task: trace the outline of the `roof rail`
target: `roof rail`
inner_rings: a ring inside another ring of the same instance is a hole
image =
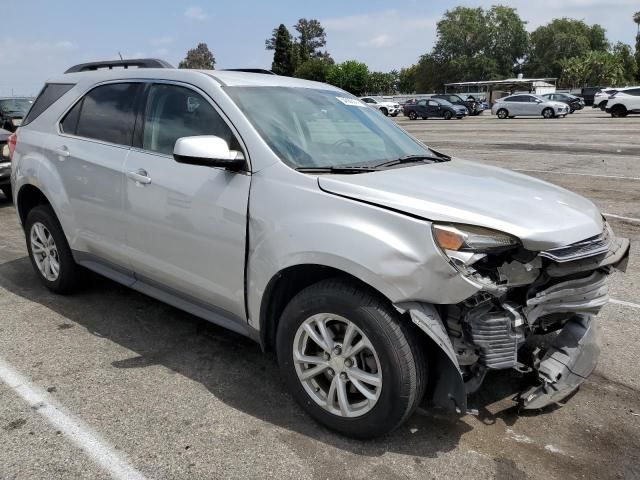
[[[65,71],[65,74],[72,73],[90,71],[94,71],[100,69],[112,69],[115,67],[121,67],[126,69],[130,67],[145,68],[175,68],[166,61],[158,59],[146,58],[143,59],[111,60],[85,63],[76,65]]]
[[[252,73],[263,74],[276,75],[275,73],[269,70],[256,68],[233,68],[231,69],[222,69],[222,71],[232,71],[241,72]]]

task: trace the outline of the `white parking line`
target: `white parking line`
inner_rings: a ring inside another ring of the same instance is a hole
[[[56,405],[51,396],[32,383],[8,363],[0,357],[0,379],[5,383],[58,430],[62,431],[76,446],[82,450],[115,479],[130,480],[145,480],[144,476],[130,465],[116,453],[116,451],[80,420],[63,411],[62,407]]]
[[[604,216],[633,222],[637,222],[640,223],[640,218],[629,217],[623,216],[607,213],[603,213]]]
[[[615,299],[609,299],[609,302],[615,304],[624,306],[632,308],[640,309],[640,304],[630,303],[632,302],[623,301]]]
[[[545,173],[563,175],[585,176],[592,177],[610,178],[615,179],[620,179],[640,181],[640,177],[632,177],[617,175],[591,174],[586,173],[570,172],[555,171],[538,169],[515,169],[511,169],[515,171],[526,172],[530,172]]]

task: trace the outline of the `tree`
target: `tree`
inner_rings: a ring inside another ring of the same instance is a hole
[[[632,51],[632,48],[628,45],[622,42],[617,42],[612,49],[611,53],[622,66],[624,74],[624,83],[629,84],[633,83],[638,78],[639,68],[637,60]]]
[[[295,70],[295,66],[293,45],[289,31],[283,23],[276,29],[274,29],[272,38],[266,40],[266,49],[274,51],[272,66],[272,71],[279,75],[292,76]]]
[[[490,9],[460,7],[447,11],[437,25],[437,41],[430,58],[423,59],[429,63],[433,62],[440,69],[444,69],[457,80],[482,80],[513,75],[513,69],[518,60],[525,56],[528,46],[528,35],[525,28],[525,23],[513,8],[502,6],[494,6]],[[451,69],[453,63],[456,68]]]
[[[398,78],[398,89],[400,93],[414,93],[416,90],[416,74],[417,68],[415,64],[411,66],[406,68],[402,68],[399,73]]]
[[[323,55],[320,49],[326,46],[326,34],[324,28],[318,20],[314,19],[308,19],[300,18],[294,27],[299,35],[296,43],[296,47],[299,63],[305,63],[309,58]]]
[[[399,80],[399,72],[395,70],[387,73],[383,72],[371,72],[368,76],[366,89],[367,93],[384,95],[396,93]]]
[[[547,25],[539,27],[531,34],[530,43],[530,52],[528,64],[526,68],[527,74],[533,76],[561,77],[563,59],[584,57],[591,51],[607,52],[609,46],[604,29],[598,25],[590,26],[580,20],[564,18],[555,19]]]
[[[295,71],[294,77],[315,81],[326,82],[327,80],[327,75],[330,68],[335,62],[329,56],[328,58],[322,57],[315,57],[317,58],[312,58],[301,64]]]
[[[178,68],[183,69],[198,69],[213,70],[216,62],[213,54],[209,49],[206,43],[199,43],[197,47],[188,51],[184,60],[180,62]]]
[[[342,63],[331,66],[327,74],[327,82],[331,84],[339,87],[357,96],[362,95],[366,89],[369,73],[367,65],[363,63],[354,60],[350,60]]]

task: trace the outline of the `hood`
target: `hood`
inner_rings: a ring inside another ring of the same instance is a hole
[[[538,251],[570,244],[600,234],[604,227],[601,214],[592,202],[572,192],[543,181],[504,169],[456,159],[448,162],[421,165],[353,175],[326,175],[318,178],[320,188],[329,193],[393,209],[433,221],[461,223],[482,226],[505,232],[520,238],[525,248]]]

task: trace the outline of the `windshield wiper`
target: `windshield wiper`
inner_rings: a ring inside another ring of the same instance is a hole
[[[354,174],[361,173],[373,172],[379,170],[374,166],[330,166],[326,167],[297,167],[296,170],[303,173],[350,173]]]
[[[374,165],[374,167],[379,168],[387,167],[405,164],[416,163],[428,163],[441,162],[442,158],[437,156],[425,155],[408,155],[392,160],[383,162],[379,164]]]

